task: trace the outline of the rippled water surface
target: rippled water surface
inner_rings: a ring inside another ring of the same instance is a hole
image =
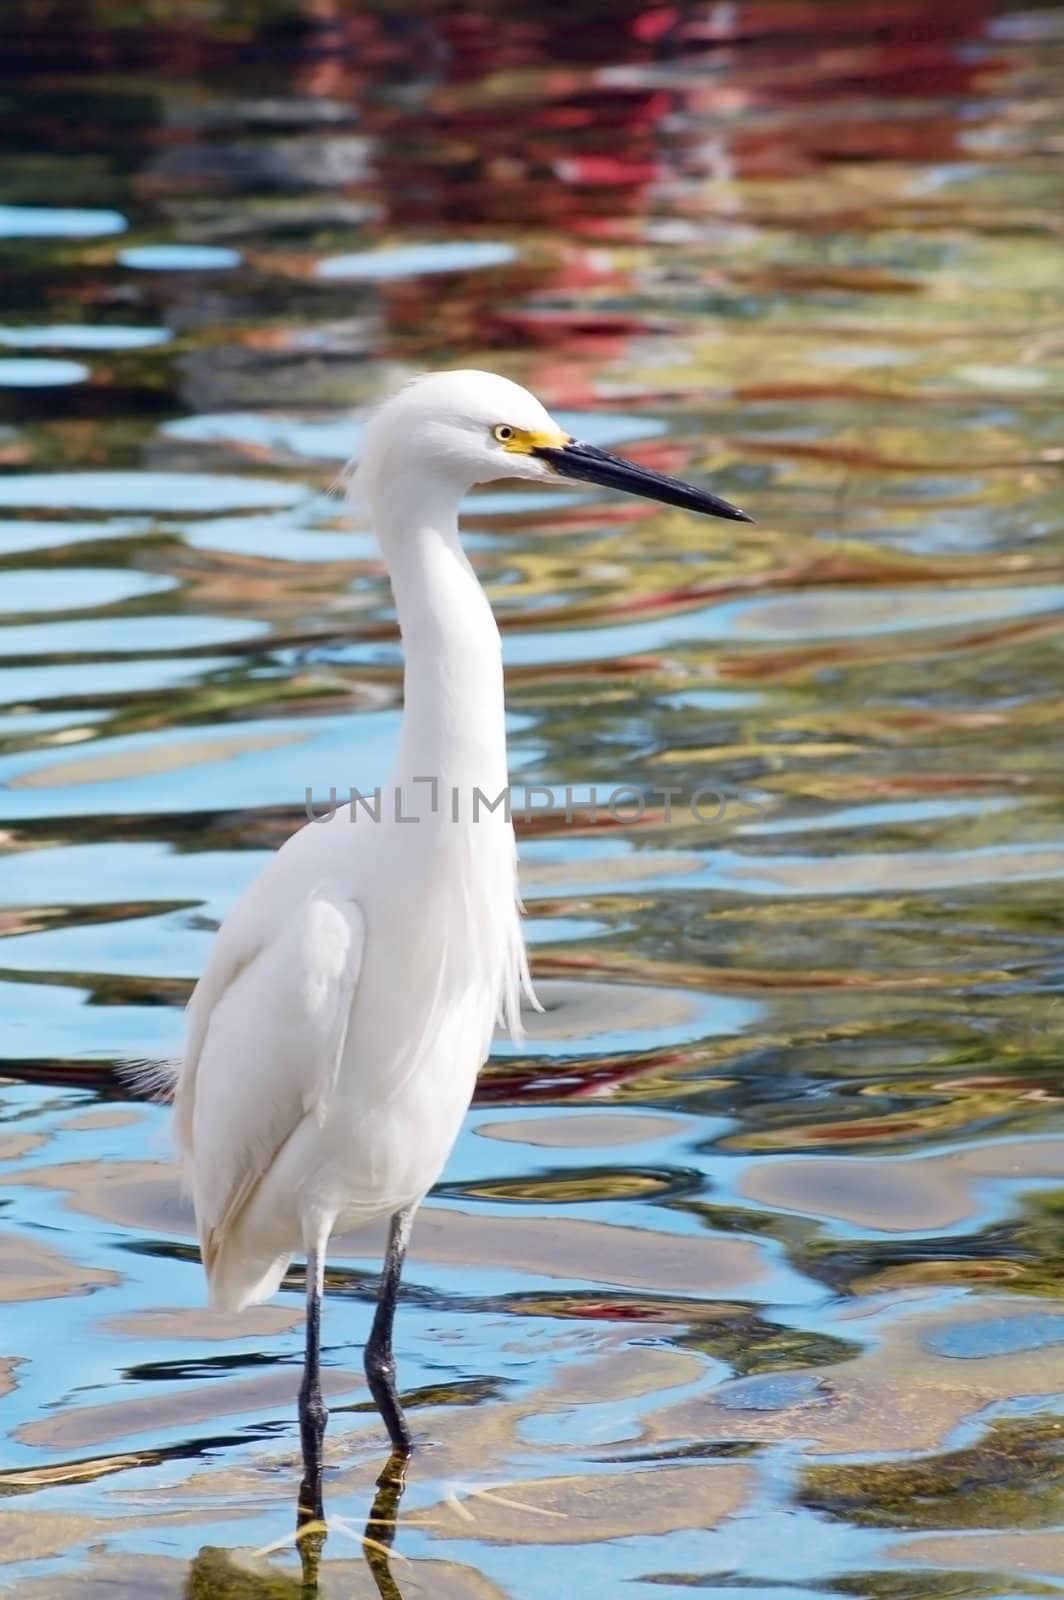
[[[401,674],[390,600],[368,530],[331,492],[371,404],[424,366],[484,364],[531,385],[576,433],[713,486],[757,515],[749,529],[575,488],[555,496],[500,485],[469,502],[467,541],[505,633],[515,783],[572,789],[571,819],[541,810],[522,824],[523,885],[545,1014],[519,1049],[500,1040],[458,1148],[416,1231],[398,1330],[402,1384],[420,1436],[390,1560],[359,1542],[385,1451],[360,1373],[380,1241],[339,1240],[328,1275],[329,1507],[323,1595],[549,1600],[562,1596],[998,1597],[1052,1593],[1063,1578],[1064,1144],[1054,1113],[1061,1053],[1064,296],[1061,292],[1064,12],[973,0],[566,6],[290,3],[166,7],[9,0],[0,104],[0,389],[0,1079],[3,1578],[22,1597],[298,1596],[291,1544],[302,1305],[298,1271],[272,1305],[236,1318],[207,1313],[188,1211],[168,1160],[165,1109],[131,1100],[114,1063],[177,1048],[183,1003],[224,909],[317,796],[382,779],[398,723]],[[590,802],[623,783],[640,791],[619,820]],[[712,792],[697,820],[665,790]]]

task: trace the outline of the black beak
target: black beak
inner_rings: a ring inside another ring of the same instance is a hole
[[[633,463],[578,440],[572,440],[562,447],[533,447],[533,454],[549,462],[561,476],[619,490],[687,510],[748,523],[755,519],[730,503],[697,487]]]

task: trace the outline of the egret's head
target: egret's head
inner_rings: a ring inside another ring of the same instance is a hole
[[[367,427],[359,475],[370,490],[398,480],[396,475],[423,474],[449,483],[462,492],[476,484],[516,478],[545,482],[573,479],[614,488],[685,509],[742,521],[751,520],[744,512],[704,490],[646,469],[577,440],[561,427],[531,393],[502,376],[470,369],[434,373],[413,381],[382,406]]]

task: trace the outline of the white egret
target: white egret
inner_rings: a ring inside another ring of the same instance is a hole
[[[175,1091],[175,1130],[189,1176],[212,1304],[237,1310],[273,1295],[295,1251],[306,1253],[306,1355],[299,1409],[304,1471],[301,1515],[321,1518],[322,1445],[327,1415],[320,1390],[320,1316],[326,1251],[331,1232],[389,1218],[390,1229],[376,1312],[363,1356],[368,1383],[398,1457],[408,1456],[413,1442],[396,1390],[392,1328],[401,1269],[414,1215],[451,1151],[498,1018],[518,1032],[521,991],[531,994],[520,922],[513,829],[503,807],[489,808],[507,785],[501,640],[487,599],[459,542],[458,505],[472,485],[500,479],[573,479],[614,487],[687,509],[748,522],[744,513],[705,491],[639,467],[571,438],[529,392],[496,374],[454,370],[417,379],[384,404],[368,425],[357,475],[389,571],[405,651],[404,710],[397,754],[378,820],[357,804],[293,834],[226,916],[188,1007],[186,1048]]]

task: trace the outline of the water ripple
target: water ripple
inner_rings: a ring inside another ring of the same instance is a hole
[[[1059,257],[1061,9],[908,0],[664,8],[298,4],[195,7],[177,28],[144,4],[90,8],[59,30],[41,0],[13,0],[6,36],[0,471],[0,1095],[3,1495],[20,1499],[4,1533],[10,1580],[26,1598],[305,1594],[290,1551],[302,1282],[294,1270],[274,1304],[238,1319],[210,1313],[162,1107],[135,1100],[125,1064],[180,1049],[181,1009],[225,909],[318,797],[384,778],[402,703],[399,639],[372,533],[330,490],[379,398],[423,366],[488,366],[530,385],[574,435],[720,489],[759,519],[739,529],[576,485],[563,494],[503,483],[469,499],[467,547],[502,622],[514,777],[550,801],[517,816],[540,1014],[519,1046],[498,1038],[457,1149],[415,1232],[398,1329],[401,1381],[419,1433],[390,1563],[332,1530],[322,1592],[452,1600],[541,1600],[571,1591],[978,1598],[1047,1591],[1057,1573],[1062,1245],[1060,815],[1064,355]],[[328,1269],[329,1507],[360,1527],[373,1504],[383,1437],[359,1365],[382,1240],[340,1239]]]

